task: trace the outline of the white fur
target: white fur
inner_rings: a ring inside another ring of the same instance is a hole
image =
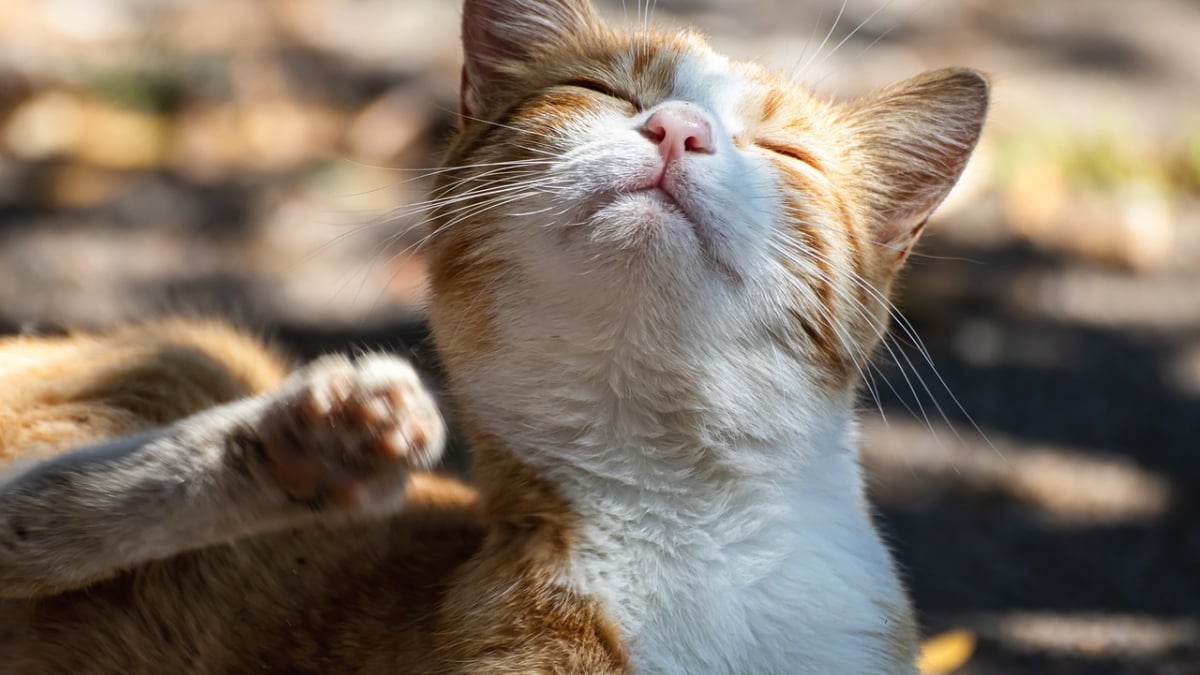
[[[675,97],[709,111],[714,125],[716,153],[691,153],[681,164],[679,200],[712,237],[700,242],[687,220],[649,200],[611,198],[612,190],[633,185],[656,166],[657,150],[637,129],[659,100],[633,118],[615,108],[585,117],[559,135],[564,161],[549,173],[545,195],[523,203],[503,221],[496,254],[517,260],[520,273],[496,281],[494,316],[504,355],[460,379],[471,384],[459,393],[476,423],[505,439],[564,492],[583,525],[562,583],[600,599],[630,644],[632,663],[638,673],[895,673],[886,651],[889,614],[907,606],[890,559],[870,521],[858,468],[851,395],[827,390],[813,378],[813,366],[771,338],[789,319],[784,310],[796,298],[783,291],[795,283],[770,255],[767,242],[778,233],[779,185],[766,158],[733,147],[740,103],[750,90],[720,57],[701,52],[680,67]]]
[[[565,583],[600,599],[630,642],[634,666],[642,673],[887,673],[877,636],[888,631],[886,608],[905,606],[889,557],[873,531],[866,511],[848,414],[832,405],[806,404],[786,392],[728,391],[721,378],[744,365],[747,354],[710,355],[707,364],[664,360],[657,374],[599,349],[589,363],[563,357],[549,341],[527,333],[528,346],[496,369],[485,385],[510,402],[489,407],[486,423],[529,449],[526,457],[562,489],[584,526]],[[714,373],[699,393],[677,397],[678,390],[648,392],[630,379],[669,377],[672,370]],[[572,386],[529,374],[540,369],[580,378]],[[705,454],[715,458],[708,476],[696,473],[696,460]],[[508,413],[509,405],[538,413],[535,424]],[[688,421],[699,417],[711,418],[711,429]],[[765,367],[753,377],[767,379],[771,368]],[[747,429],[730,428],[740,419]]]

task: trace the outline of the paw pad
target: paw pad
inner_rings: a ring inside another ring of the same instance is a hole
[[[353,361],[341,356],[324,357],[294,374],[285,384],[280,395],[265,417],[262,429],[263,449],[276,481],[291,498],[321,507],[328,499],[350,506],[383,505],[402,495],[402,487],[410,469],[429,469],[439,460],[446,431],[433,399],[409,364],[397,358],[373,354]]]

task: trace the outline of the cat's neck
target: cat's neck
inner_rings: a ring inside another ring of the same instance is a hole
[[[846,475],[837,479],[843,494],[860,495],[851,392],[824,392],[810,373],[776,351],[772,342],[696,341],[674,348],[639,350],[637,335],[572,334],[568,328],[554,327],[508,336],[505,356],[491,359],[455,387],[467,418],[496,454],[513,457],[562,493],[579,509],[588,508],[590,517],[606,517],[602,504],[586,505],[576,495],[596,495],[612,509],[651,514],[661,510],[676,510],[681,518],[695,517],[688,528],[702,528],[712,524],[706,510],[713,504],[787,501],[777,488],[802,485],[831,461],[848,461]],[[500,472],[513,470],[508,462],[498,462]]]
[[[606,352],[604,359],[581,357],[577,346],[559,352],[545,342],[518,349],[476,382],[487,400],[467,395],[471,418],[492,441],[481,453],[485,498],[493,515],[509,521],[541,522],[562,530],[560,540],[570,542],[559,573],[573,590],[599,599],[630,640],[633,659],[643,672],[798,672],[786,665],[810,650],[842,660],[817,663],[811,672],[831,672],[861,663],[857,672],[876,672],[871,663],[893,663],[878,654],[858,655],[874,638],[907,623],[907,608],[888,557],[871,524],[863,496],[849,400],[796,399],[782,382],[802,380],[802,373],[778,373],[778,364],[737,354],[710,354],[691,362],[666,362],[634,353]],[[829,621],[845,623],[835,634],[845,645],[819,645],[795,639],[797,634],[827,635]],[[744,364],[736,374],[724,370],[725,361]],[[762,653],[760,644],[775,645],[777,652]],[[511,494],[513,484],[523,486],[524,495]],[[768,636],[774,631],[792,631],[792,635]]]
[[[911,643],[912,619],[888,557],[872,526],[864,502],[856,456],[845,437],[822,449],[773,448],[776,455],[807,455],[803,468],[778,472],[740,471],[721,463],[692,467],[645,459],[655,449],[607,445],[597,436],[593,445],[574,442],[553,450],[544,445],[534,453],[493,446],[480,460],[520,479],[504,479],[505,491],[487,497],[489,507],[509,522],[537,523],[542,541],[565,542],[554,575],[575,593],[598,599],[628,642],[632,662],[640,673],[680,672],[908,673],[913,656],[903,646]],[[874,648],[880,635],[894,635],[895,653],[881,653]],[[558,456],[553,467],[535,468],[517,456],[533,456],[544,463],[551,452]],[[770,447],[744,448],[749,453],[769,453]]]

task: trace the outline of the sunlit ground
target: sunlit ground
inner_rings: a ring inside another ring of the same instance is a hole
[[[928,361],[901,326],[895,332],[896,365],[884,356],[864,398],[864,454],[877,504],[929,633],[965,636],[972,657],[958,673],[1200,673],[1200,212],[1200,5],[1182,0],[955,1],[893,0],[835,0],[660,0],[657,14],[702,25],[729,54],[763,60],[832,95],[853,96],[927,68],[969,64],[992,75],[996,95],[990,128],[966,179],[939,215],[905,282],[899,304],[928,350]],[[274,333],[300,355],[364,344],[421,346],[424,286],[419,204],[458,99],[457,3],[446,0],[105,0],[6,0],[0,3],[0,328],[7,331],[94,326],[165,311],[218,311]]]

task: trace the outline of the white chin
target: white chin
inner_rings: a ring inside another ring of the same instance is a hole
[[[679,206],[667,195],[657,190],[648,190],[618,196],[595,211],[590,220],[589,239],[591,243],[624,251],[639,251],[646,254],[676,256],[689,251],[696,254],[699,244],[695,226]]]

